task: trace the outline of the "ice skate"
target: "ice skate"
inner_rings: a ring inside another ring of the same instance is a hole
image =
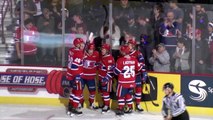
[[[136,111],[141,112],[143,112],[144,111],[140,105],[141,104],[136,104]]]
[[[102,109],[102,113],[110,112],[108,111],[110,110],[109,106],[104,106]]]

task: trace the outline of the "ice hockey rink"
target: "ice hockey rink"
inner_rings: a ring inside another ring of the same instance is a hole
[[[82,116],[78,116],[70,117],[69,116],[65,114],[65,107],[51,106],[46,106],[22,105],[11,105],[2,104],[4,105],[0,105],[0,120],[71,120],[69,119],[76,120],[163,120],[162,116],[158,113],[152,113],[148,112],[138,113],[127,114],[121,117],[116,116],[114,112],[112,111],[108,112],[110,113],[101,114],[100,110],[95,111],[88,109],[83,109],[84,114]],[[191,115],[190,120],[213,120],[213,118],[201,116],[192,116]]]

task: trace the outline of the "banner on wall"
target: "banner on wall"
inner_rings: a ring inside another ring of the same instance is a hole
[[[181,92],[185,99],[187,107],[188,106],[206,107],[213,107],[213,101],[212,103],[213,97],[213,76],[198,76],[182,75],[181,78]]]
[[[38,88],[46,88],[46,89],[48,93],[61,94],[59,95],[64,96],[68,93],[69,93],[68,87],[70,86],[70,82],[66,80],[66,78],[61,70],[50,70],[49,73],[47,69],[31,68],[7,68],[9,69],[6,68],[4,72],[2,70],[0,73],[0,87],[6,87],[9,93],[10,92],[20,92],[25,93],[25,92],[33,94],[35,94]]]

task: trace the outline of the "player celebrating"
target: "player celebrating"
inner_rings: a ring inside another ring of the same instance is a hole
[[[175,86],[171,83],[166,83],[165,85],[164,83],[163,89],[166,96],[163,99],[162,114],[164,118],[164,120],[189,120],[189,116],[187,111],[186,108],[185,101],[182,95],[178,94],[173,91],[174,87]]]
[[[114,59],[110,53],[110,46],[107,44],[103,44],[101,50],[102,56],[100,61],[99,72],[100,91],[101,91],[103,102],[104,100],[104,107],[102,109],[102,113],[108,112],[107,111],[111,108],[109,107],[110,105],[110,93],[112,90],[112,73],[113,75],[112,67],[114,64]]]
[[[82,112],[78,107],[78,106],[80,102],[81,96],[83,92],[83,90],[82,85],[83,81],[81,77],[81,76],[83,72],[83,63],[84,51],[83,53],[84,44],[83,39],[79,38],[77,38],[73,40],[74,47],[69,50],[68,57],[67,75],[66,76],[68,80],[70,80],[72,91],[70,95],[68,110],[67,114],[70,114],[72,116],[74,114],[75,114],[79,115],[83,113]],[[70,113],[74,113],[72,114]]]
[[[88,49],[85,53],[85,54],[83,62],[83,73],[82,77],[84,82],[83,89],[86,84],[89,90],[90,96],[89,95],[90,108],[93,109],[98,109],[97,105],[96,107],[94,102],[96,87],[95,80],[97,69],[97,64],[99,61],[99,53],[97,51],[93,51],[95,50],[95,45],[92,43],[91,43],[88,45]]]
[[[136,41],[131,39],[131,40],[128,41],[128,45],[130,49],[130,53],[131,51],[130,55],[131,57],[135,57],[141,65],[142,66],[142,70],[140,72],[136,72],[136,81],[135,96],[136,106],[136,110],[139,110],[137,111],[142,112],[143,110],[140,105],[142,93],[142,82],[144,82],[145,81],[147,77],[147,73],[145,67],[145,63],[144,58],[141,52],[136,50]]]
[[[135,72],[141,70],[141,67],[143,67],[139,64],[137,59],[136,58],[129,55],[130,51],[130,49],[128,46],[124,45],[125,46],[121,46],[120,51],[123,56],[124,57],[119,58],[116,63],[116,67],[114,68],[114,72],[117,76],[118,74],[118,83],[117,90],[116,94],[118,99],[118,111],[115,113],[118,115],[124,115],[124,110],[125,102],[130,110],[127,111],[132,112],[132,105],[133,103],[132,98],[134,87],[136,86],[135,82],[136,76],[135,77]]]

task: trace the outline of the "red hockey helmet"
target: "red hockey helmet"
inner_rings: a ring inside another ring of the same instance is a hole
[[[102,47],[102,49],[107,49],[105,50],[110,51],[110,45],[108,44],[103,44]]]
[[[95,49],[95,45],[92,43],[91,42],[88,46],[89,51],[90,50],[94,50]]]
[[[137,45],[136,40],[131,39],[127,42],[130,44],[136,45],[136,43]]]
[[[75,38],[73,42],[74,46],[77,46],[77,44],[80,44],[84,42],[82,38]]]
[[[120,47],[120,52],[127,54],[131,53],[130,52],[130,50],[129,46],[125,45],[124,45]]]

